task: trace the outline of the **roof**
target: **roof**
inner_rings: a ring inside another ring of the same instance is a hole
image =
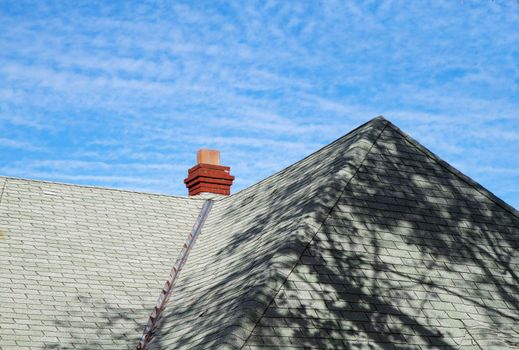
[[[1,201],[0,206],[0,296],[0,349],[19,348],[108,348],[124,348],[131,340],[136,341],[154,304],[160,289],[182,245],[202,206],[204,201],[184,198],[8,178],[0,178]]]
[[[374,119],[313,154],[278,173],[238,193],[214,202],[152,337],[150,349],[462,349],[516,349],[519,345],[519,331],[516,326],[519,318],[519,213],[420,145],[382,117]],[[6,234],[0,245],[8,271],[0,271],[4,287],[1,295],[0,343],[42,347],[111,348],[134,347],[182,243],[189,234],[204,200],[163,196],[7,179],[0,205],[0,227]],[[46,186],[59,194],[47,197]],[[61,314],[41,316],[55,309]],[[90,297],[85,303],[82,292]]]

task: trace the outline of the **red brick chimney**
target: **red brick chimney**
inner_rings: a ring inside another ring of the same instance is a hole
[[[188,176],[184,181],[189,191],[189,196],[194,196],[203,193],[211,193],[223,195],[229,195],[234,176],[230,176],[230,167],[220,165],[220,152],[216,150],[200,149],[197,153],[197,165],[188,170]]]

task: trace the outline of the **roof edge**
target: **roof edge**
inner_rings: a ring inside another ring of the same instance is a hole
[[[192,200],[205,200],[208,198],[200,198],[185,196],[143,191],[91,185],[76,184],[65,182],[37,179],[4,175],[0,175],[0,179],[11,180],[17,180],[54,185],[58,185],[92,189],[107,190],[111,191],[160,196]],[[319,152],[331,146],[346,137],[367,125],[378,122],[388,122],[382,115],[375,117],[355,128],[346,134],[336,139],[330,143],[311,153],[295,163],[291,164],[269,176],[237,192],[222,198],[212,198],[213,200],[218,201],[233,197],[266,181],[270,178],[276,176],[291,167],[301,162]]]
[[[116,188],[99,186],[89,185],[76,184],[63,182],[52,181],[46,180],[25,178],[21,177],[7,176],[0,175],[0,179],[5,179],[6,184],[8,180],[13,180],[24,181],[34,183],[39,183],[53,185],[57,185],[89,189],[104,190],[116,192],[121,192],[128,193],[149,195],[153,196],[157,196],[190,200],[204,200],[207,198],[200,198],[184,196],[164,194],[164,193],[149,192],[134,190]]]
[[[458,177],[490,200],[509,212],[513,215],[519,218],[519,210],[516,209],[509,204],[505,202],[493,193],[471,178],[454,167],[417,141],[394,124],[387,119],[387,125],[397,132],[412,145],[428,157],[436,162],[441,166],[454,175]]]

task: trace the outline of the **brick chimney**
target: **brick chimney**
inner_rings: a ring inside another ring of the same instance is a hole
[[[197,153],[197,165],[188,170],[188,176],[184,181],[189,192],[189,196],[194,196],[203,193],[210,193],[224,195],[229,195],[234,176],[230,176],[230,167],[220,165],[220,152],[216,150],[200,149]]]

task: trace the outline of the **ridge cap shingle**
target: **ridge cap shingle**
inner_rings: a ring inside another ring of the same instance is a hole
[[[355,133],[359,130],[368,126],[369,125],[373,125],[381,123],[383,124],[389,121],[381,115],[371,119],[364,123],[358,126],[347,133],[339,137],[315,151],[309,154],[303,158],[299,160],[294,163],[290,164],[283,168],[253,184],[247,187],[242,189],[237,192],[223,198],[221,200],[229,200],[234,197],[247,191],[252,189],[273,178],[281,175],[290,168],[294,167],[326,149],[333,147],[336,143],[340,143],[344,139],[349,137]]]
[[[71,187],[76,188],[81,188],[99,190],[103,190],[115,192],[119,192],[133,194],[138,194],[163,197],[183,199],[192,200],[205,200],[205,198],[200,198],[185,196],[160,193],[143,191],[109,187],[90,185],[78,184],[63,182],[46,180],[38,179],[33,179],[21,177],[8,176],[0,175],[0,179],[5,179],[5,182],[12,181],[22,181],[30,183],[50,185],[63,186]],[[220,200],[218,197],[214,200]]]

